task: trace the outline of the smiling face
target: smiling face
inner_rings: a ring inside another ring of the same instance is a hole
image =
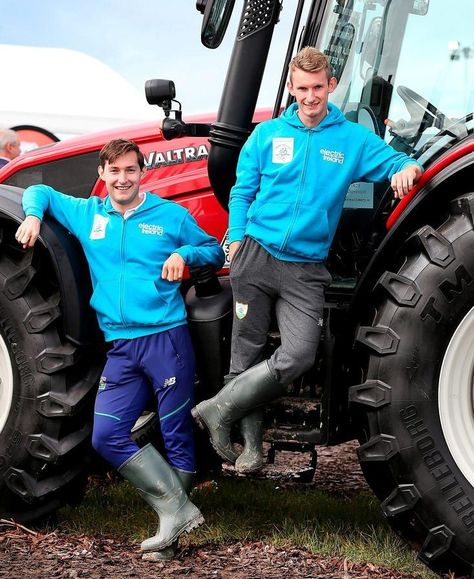
[[[336,89],[337,82],[334,77],[328,78],[327,74],[325,70],[321,70],[314,72],[308,72],[297,68],[292,71],[290,80],[288,82],[288,89],[291,95],[295,97],[298,105],[298,115],[303,124],[309,127],[316,127],[326,115],[329,95]]]
[[[139,204],[141,200],[139,196],[139,186],[145,171],[141,169],[138,161],[137,152],[130,151],[119,156],[112,162],[106,161],[103,168],[101,165],[98,169],[99,176],[105,183],[113,207],[122,214],[127,210],[135,207]]]

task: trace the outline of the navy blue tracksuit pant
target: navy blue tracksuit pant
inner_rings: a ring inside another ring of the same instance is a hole
[[[131,431],[136,421],[147,407],[151,397],[156,396],[156,405],[168,461],[170,465],[189,472],[195,472],[193,422],[190,410],[193,406],[195,362],[188,326],[184,325],[163,332],[129,340],[116,340],[108,354],[96,399],[93,434],[93,446],[114,468],[118,468],[140,449],[131,438]]]

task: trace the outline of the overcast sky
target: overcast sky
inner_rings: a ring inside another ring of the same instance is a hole
[[[195,8],[196,0],[81,0],[0,0],[0,44],[16,44],[43,47],[59,47],[79,50],[102,61],[120,73],[144,95],[144,82],[150,78],[168,78],[175,81],[178,99],[182,101],[185,114],[215,111],[218,107],[220,94],[243,2],[236,1],[235,14],[221,48],[214,50],[205,49],[200,42],[201,15]],[[263,84],[259,105],[272,107],[279,76],[276,64],[284,56],[285,43],[279,43],[281,47],[274,66],[270,61],[268,76],[272,79]],[[275,34],[286,37],[297,1],[287,0]],[[2,86],[9,81],[3,77]],[[49,87],[40,87],[44,91]]]

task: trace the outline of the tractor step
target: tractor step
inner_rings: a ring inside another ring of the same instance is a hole
[[[291,486],[298,485],[313,486],[315,473],[317,464],[317,452],[314,444],[288,440],[285,441],[280,440],[269,443],[264,443],[264,467],[255,473],[241,473],[237,472],[234,466],[227,463],[222,464],[222,471],[225,476],[243,479],[261,479],[277,481],[283,486]]]
[[[310,427],[304,428],[290,424],[281,424],[279,425],[266,428],[264,434],[264,441],[274,444],[283,443],[292,443],[295,447],[298,445],[302,445],[304,450],[308,444],[316,445],[321,443],[321,432],[319,429]],[[301,451],[306,453],[306,450]]]
[[[321,409],[321,402],[313,398],[309,398],[293,396],[287,396],[279,398],[267,406],[266,415],[271,415],[272,419],[277,422],[286,423],[292,423],[302,425],[309,423],[314,424],[319,424]]]

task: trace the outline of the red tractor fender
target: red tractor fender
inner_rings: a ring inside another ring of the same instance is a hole
[[[390,230],[400,218],[409,204],[414,198],[426,185],[430,181],[437,175],[446,168],[451,165],[456,161],[474,151],[474,141],[470,140],[462,143],[458,146],[451,149],[437,160],[425,171],[420,179],[417,183],[404,198],[400,201],[387,220],[385,229]]]

